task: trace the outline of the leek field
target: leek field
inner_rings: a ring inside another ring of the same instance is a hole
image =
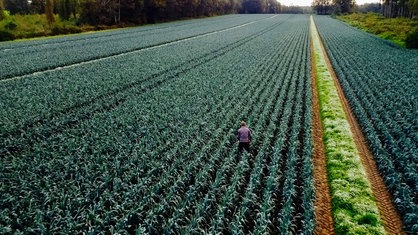
[[[313,172],[312,109],[310,23],[310,15],[232,15],[168,23],[103,32],[0,44],[0,234],[79,234],[313,234],[316,224],[313,204],[315,195]],[[328,17],[315,16],[317,27],[348,100],[361,126],[381,172],[404,222],[405,232],[418,232],[418,52],[403,49]],[[235,135],[242,119],[253,131],[253,154],[237,154],[237,141]]]

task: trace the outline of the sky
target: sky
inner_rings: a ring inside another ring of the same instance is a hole
[[[281,4],[289,6],[293,5],[296,6],[296,5],[301,6],[310,6],[313,0],[278,0]],[[356,0],[356,3],[360,5],[366,3],[377,3],[380,1],[378,0]]]

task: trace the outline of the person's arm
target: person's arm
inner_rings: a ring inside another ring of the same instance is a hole
[[[249,134],[248,132],[249,137],[248,135],[249,141],[253,140],[252,139],[252,132],[250,128],[249,130]]]
[[[238,141],[240,140],[240,133],[238,129],[237,134],[236,136]]]

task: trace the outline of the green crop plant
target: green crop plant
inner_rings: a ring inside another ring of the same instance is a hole
[[[309,162],[312,145],[310,137],[309,102],[306,85],[309,80],[309,22],[307,16],[275,15],[237,15],[225,17],[186,21],[106,32],[22,42],[0,44],[1,58],[1,124],[2,149],[1,178],[7,180],[2,184],[0,224],[10,233],[21,231],[44,233],[143,233],[209,233],[214,217],[220,226],[215,230],[241,234],[274,231],[280,226],[279,214],[284,174],[287,170],[287,152],[297,136],[298,143],[292,148],[298,163]],[[302,171],[310,172],[306,167],[293,168],[289,185],[301,197],[292,199],[292,204],[312,205],[313,188],[304,191],[302,185],[312,185],[312,177],[302,178]],[[252,145],[256,151],[253,157],[244,152],[239,158],[236,154],[237,145],[235,134],[242,116],[255,133]],[[291,227],[309,234],[314,229],[313,207],[295,207],[287,217],[295,215]],[[265,208],[261,217],[256,211]],[[260,227],[254,223],[259,217]],[[290,123],[302,122],[299,126]]]

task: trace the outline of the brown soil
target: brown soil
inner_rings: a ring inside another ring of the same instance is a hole
[[[322,139],[323,135],[323,129],[320,117],[320,112],[318,94],[316,84],[316,72],[314,60],[314,55],[312,42],[311,38],[311,70],[313,101],[313,114],[312,133],[314,145],[313,157],[314,175],[314,180],[316,196],[314,203],[316,222],[316,227],[314,233],[316,235],[330,235],[334,234],[333,218],[331,211],[331,199],[327,176],[325,152],[325,147]]]
[[[364,167],[373,192],[373,194],[376,199],[380,214],[382,220],[387,234],[406,234],[402,229],[402,223],[401,218],[392,201],[392,198],[383,180],[378,171],[377,165],[371,152],[368,146],[365,138],[344,94],[341,86],[325,50],[322,42],[320,42],[322,51],[324,52],[326,63],[335,83],[341,101],[348,120],[350,124],[350,126],[362,163]],[[314,110],[318,109],[319,113],[319,107],[314,106]],[[319,235],[324,233],[315,233]],[[313,93],[317,93],[315,89]],[[317,146],[316,141],[315,142],[315,146]],[[315,78],[313,75],[313,81]],[[322,190],[317,188],[316,190]],[[323,221],[318,221],[319,223]]]

